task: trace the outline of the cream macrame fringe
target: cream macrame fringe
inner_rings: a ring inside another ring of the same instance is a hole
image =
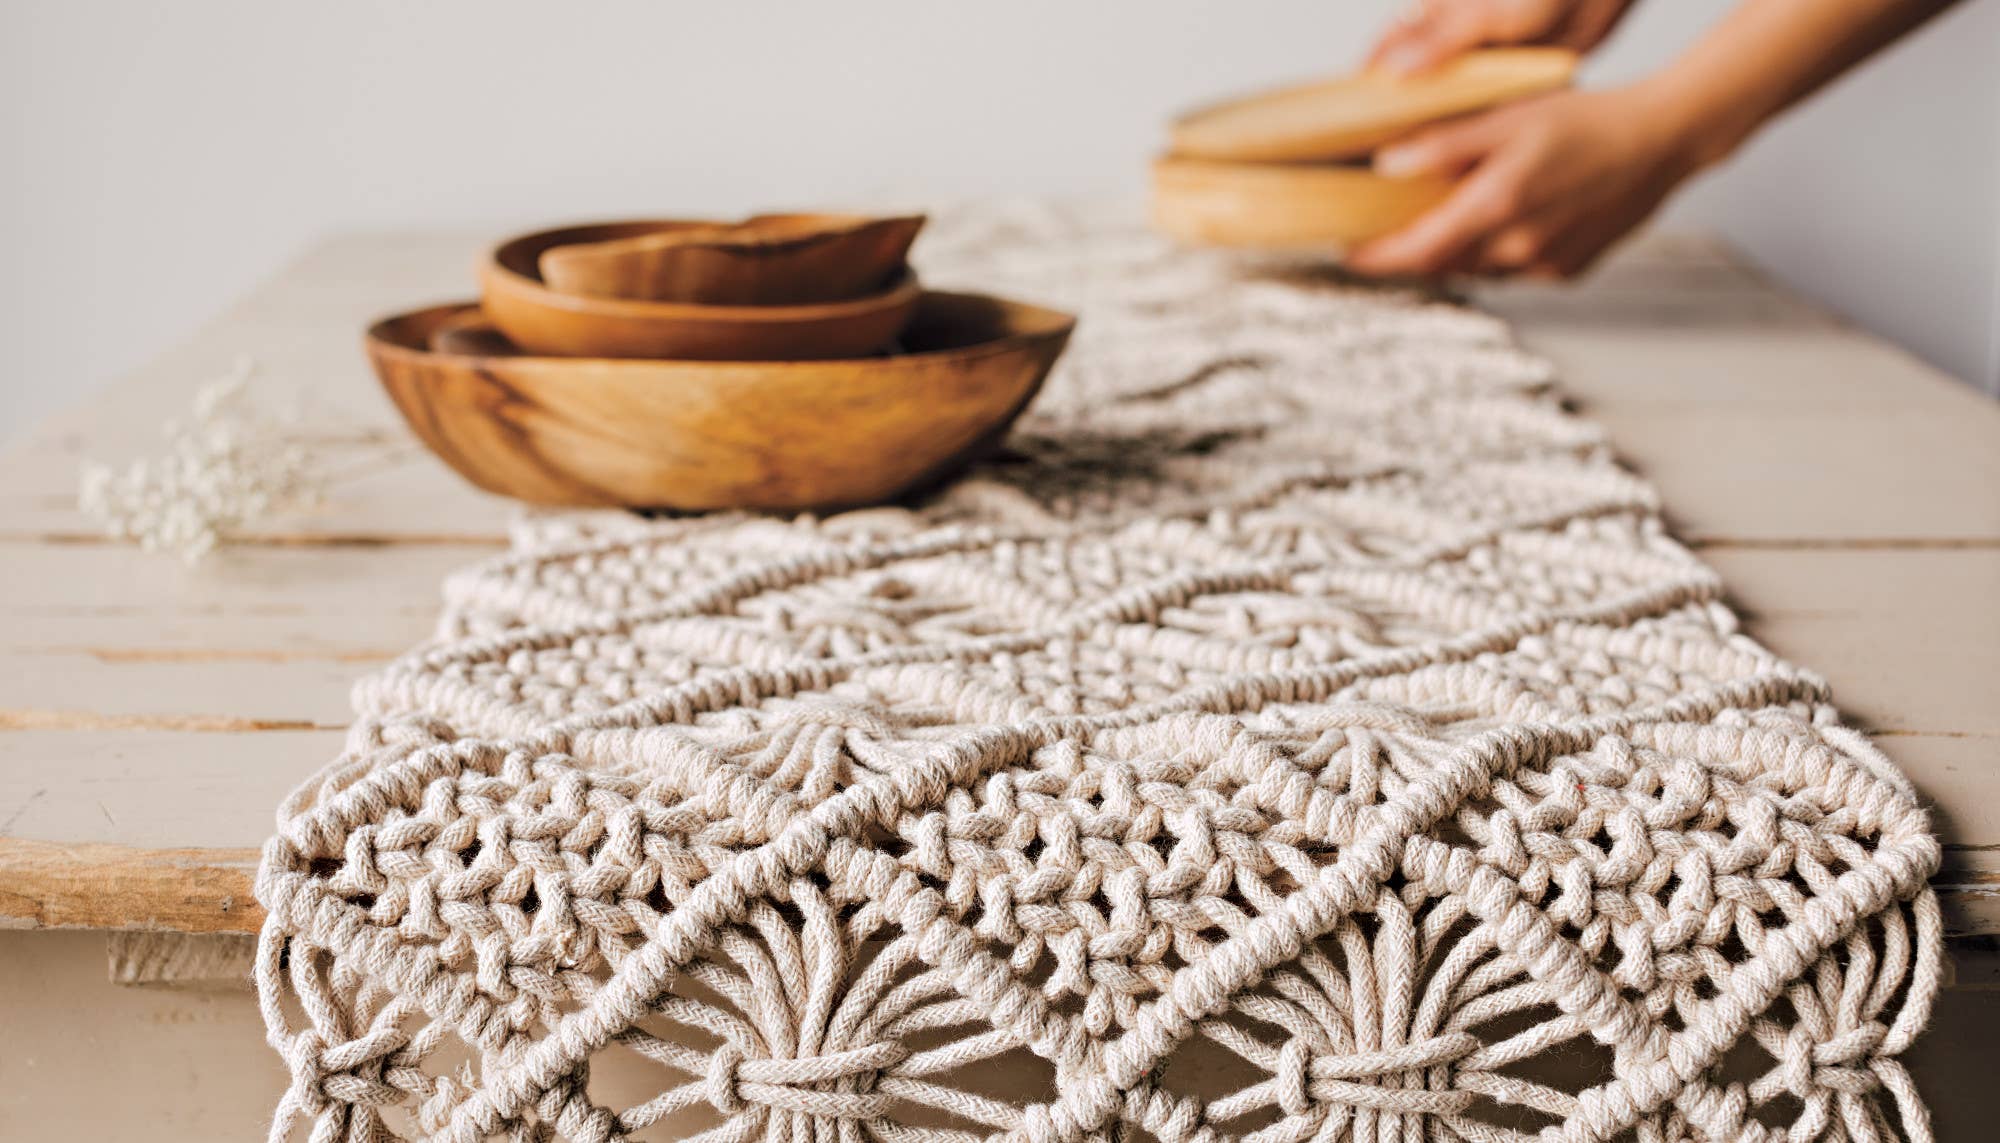
[[[923,504],[810,519],[556,517],[526,525],[513,552],[449,579],[441,637],[359,684],[349,751],[283,807],[257,885],[268,914],[256,973],[271,1039],[292,1070],[273,1138],[697,1139],[703,1143],[1153,1140],[1699,1140],[1927,1138],[1928,1117],[1897,1057],[1924,1025],[1940,981],[1937,847],[1908,782],[1828,708],[1823,685],[1740,635],[1714,575],[1662,532],[1653,495],[1546,391],[1550,372],[1487,316],[1290,267],[1174,252],[1140,232],[1027,206],[942,218],[924,246],[926,276],[1079,309],[1078,340],[1006,450]],[[615,1102],[601,1079],[614,1055],[654,1071],[646,1098]],[[993,1079],[1007,1067],[1040,1078],[1010,1090]]]

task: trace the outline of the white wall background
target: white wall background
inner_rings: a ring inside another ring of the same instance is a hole
[[[1165,116],[1193,100],[1348,67],[1396,4],[1381,0],[1246,2],[1025,0],[974,5],[933,0],[847,0],[841,3],[398,0],[0,0],[0,96],[7,118],[0,238],[13,264],[0,292],[0,439],[139,361],[227,303],[317,235],[344,228],[449,224],[499,227],[579,216],[742,210],[896,195],[1052,194],[1137,196]],[[2000,0],[1973,0],[1776,128],[1673,207],[1674,223],[1721,229],[1793,285],[1975,384],[2000,387]],[[1587,76],[1612,83],[1666,60],[1728,6],[1729,0],[1647,0]]]

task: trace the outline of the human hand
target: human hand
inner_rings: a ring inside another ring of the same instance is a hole
[[[1368,66],[1398,73],[1420,72],[1437,66],[1464,52],[1483,46],[1541,45],[1566,47],[1583,53],[1603,42],[1635,0],[1422,0],[1415,12],[1396,21],[1385,32],[1369,56]]]
[[[1354,270],[1375,275],[1435,275],[1455,272],[1573,278],[1591,265],[1606,249],[1645,220],[1675,187],[1702,167],[1710,157],[1688,113],[1654,84],[1602,91],[1569,91],[1532,99],[1426,129],[1378,151],[1374,167],[1387,176],[1464,175],[1447,199],[1401,230],[1356,248],[1345,261]]]

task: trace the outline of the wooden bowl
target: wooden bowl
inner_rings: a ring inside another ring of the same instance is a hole
[[[894,340],[913,313],[922,290],[907,270],[884,291],[845,301],[792,306],[766,305],[722,306],[590,297],[557,292],[541,282],[538,260],[544,251],[564,244],[630,237],[657,223],[632,223],[562,228],[519,237],[497,246],[479,268],[484,308],[495,325],[515,344],[533,353],[560,356],[701,360],[797,360],[860,357],[881,349]]]
[[[1361,156],[1423,124],[1567,86],[1578,62],[1575,53],[1561,48],[1505,48],[1469,52],[1431,72],[1409,78],[1371,72],[1276,91],[1214,105],[1183,116],[1173,125],[1171,151],[1180,156],[1220,161],[1257,162],[1327,161]]]
[[[1364,167],[1332,164],[1222,163],[1168,156],[1156,161],[1153,168],[1153,221],[1161,231],[1191,244],[1260,248],[1345,248],[1394,231],[1444,199],[1453,185],[1450,179],[1431,177],[1400,179],[1383,177]]]
[[[542,281],[559,292],[592,296],[717,305],[795,305],[847,300],[883,290],[903,271],[910,246],[925,223],[924,216],[877,217],[837,214],[777,214],[757,216],[736,224],[684,222],[656,224],[653,229],[628,236],[551,247],[539,256]]]
[[[998,440],[1033,397],[1068,339],[1074,320],[1067,314],[980,295],[926,292],[905,337],[906,352],[876,358],[811,362],[700,362],[553,358],[522,355],[497,334],[465,318],[478,307],[459,303],[387,318],[369,329],[366,347],[375,372],[411,427],[432,451],[480,488],[534,503],[695,510],[735,508],[783,511],[852,506],[884,501],[943,478]],[[428,348],[442,329],[455,345],[485,345],[487,354],[439,353]]]

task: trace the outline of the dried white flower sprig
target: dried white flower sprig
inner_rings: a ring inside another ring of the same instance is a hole
[[[86,462],[81,472],[80,509],[101,521],[112,539],[136,541],[145,550],[172,552],[194,564],[244,525],[273,514],[309,506],[319,500],[323,488],[312,472],[309,451],[286,436],[282,422],[259,411],[246,394],[255,364],[245,357],[228,375],[204,384],[196,393],[191,420],[168,422],[163,429],[170,448],[164,456],[134,460],[122,473],[100,463]]]

